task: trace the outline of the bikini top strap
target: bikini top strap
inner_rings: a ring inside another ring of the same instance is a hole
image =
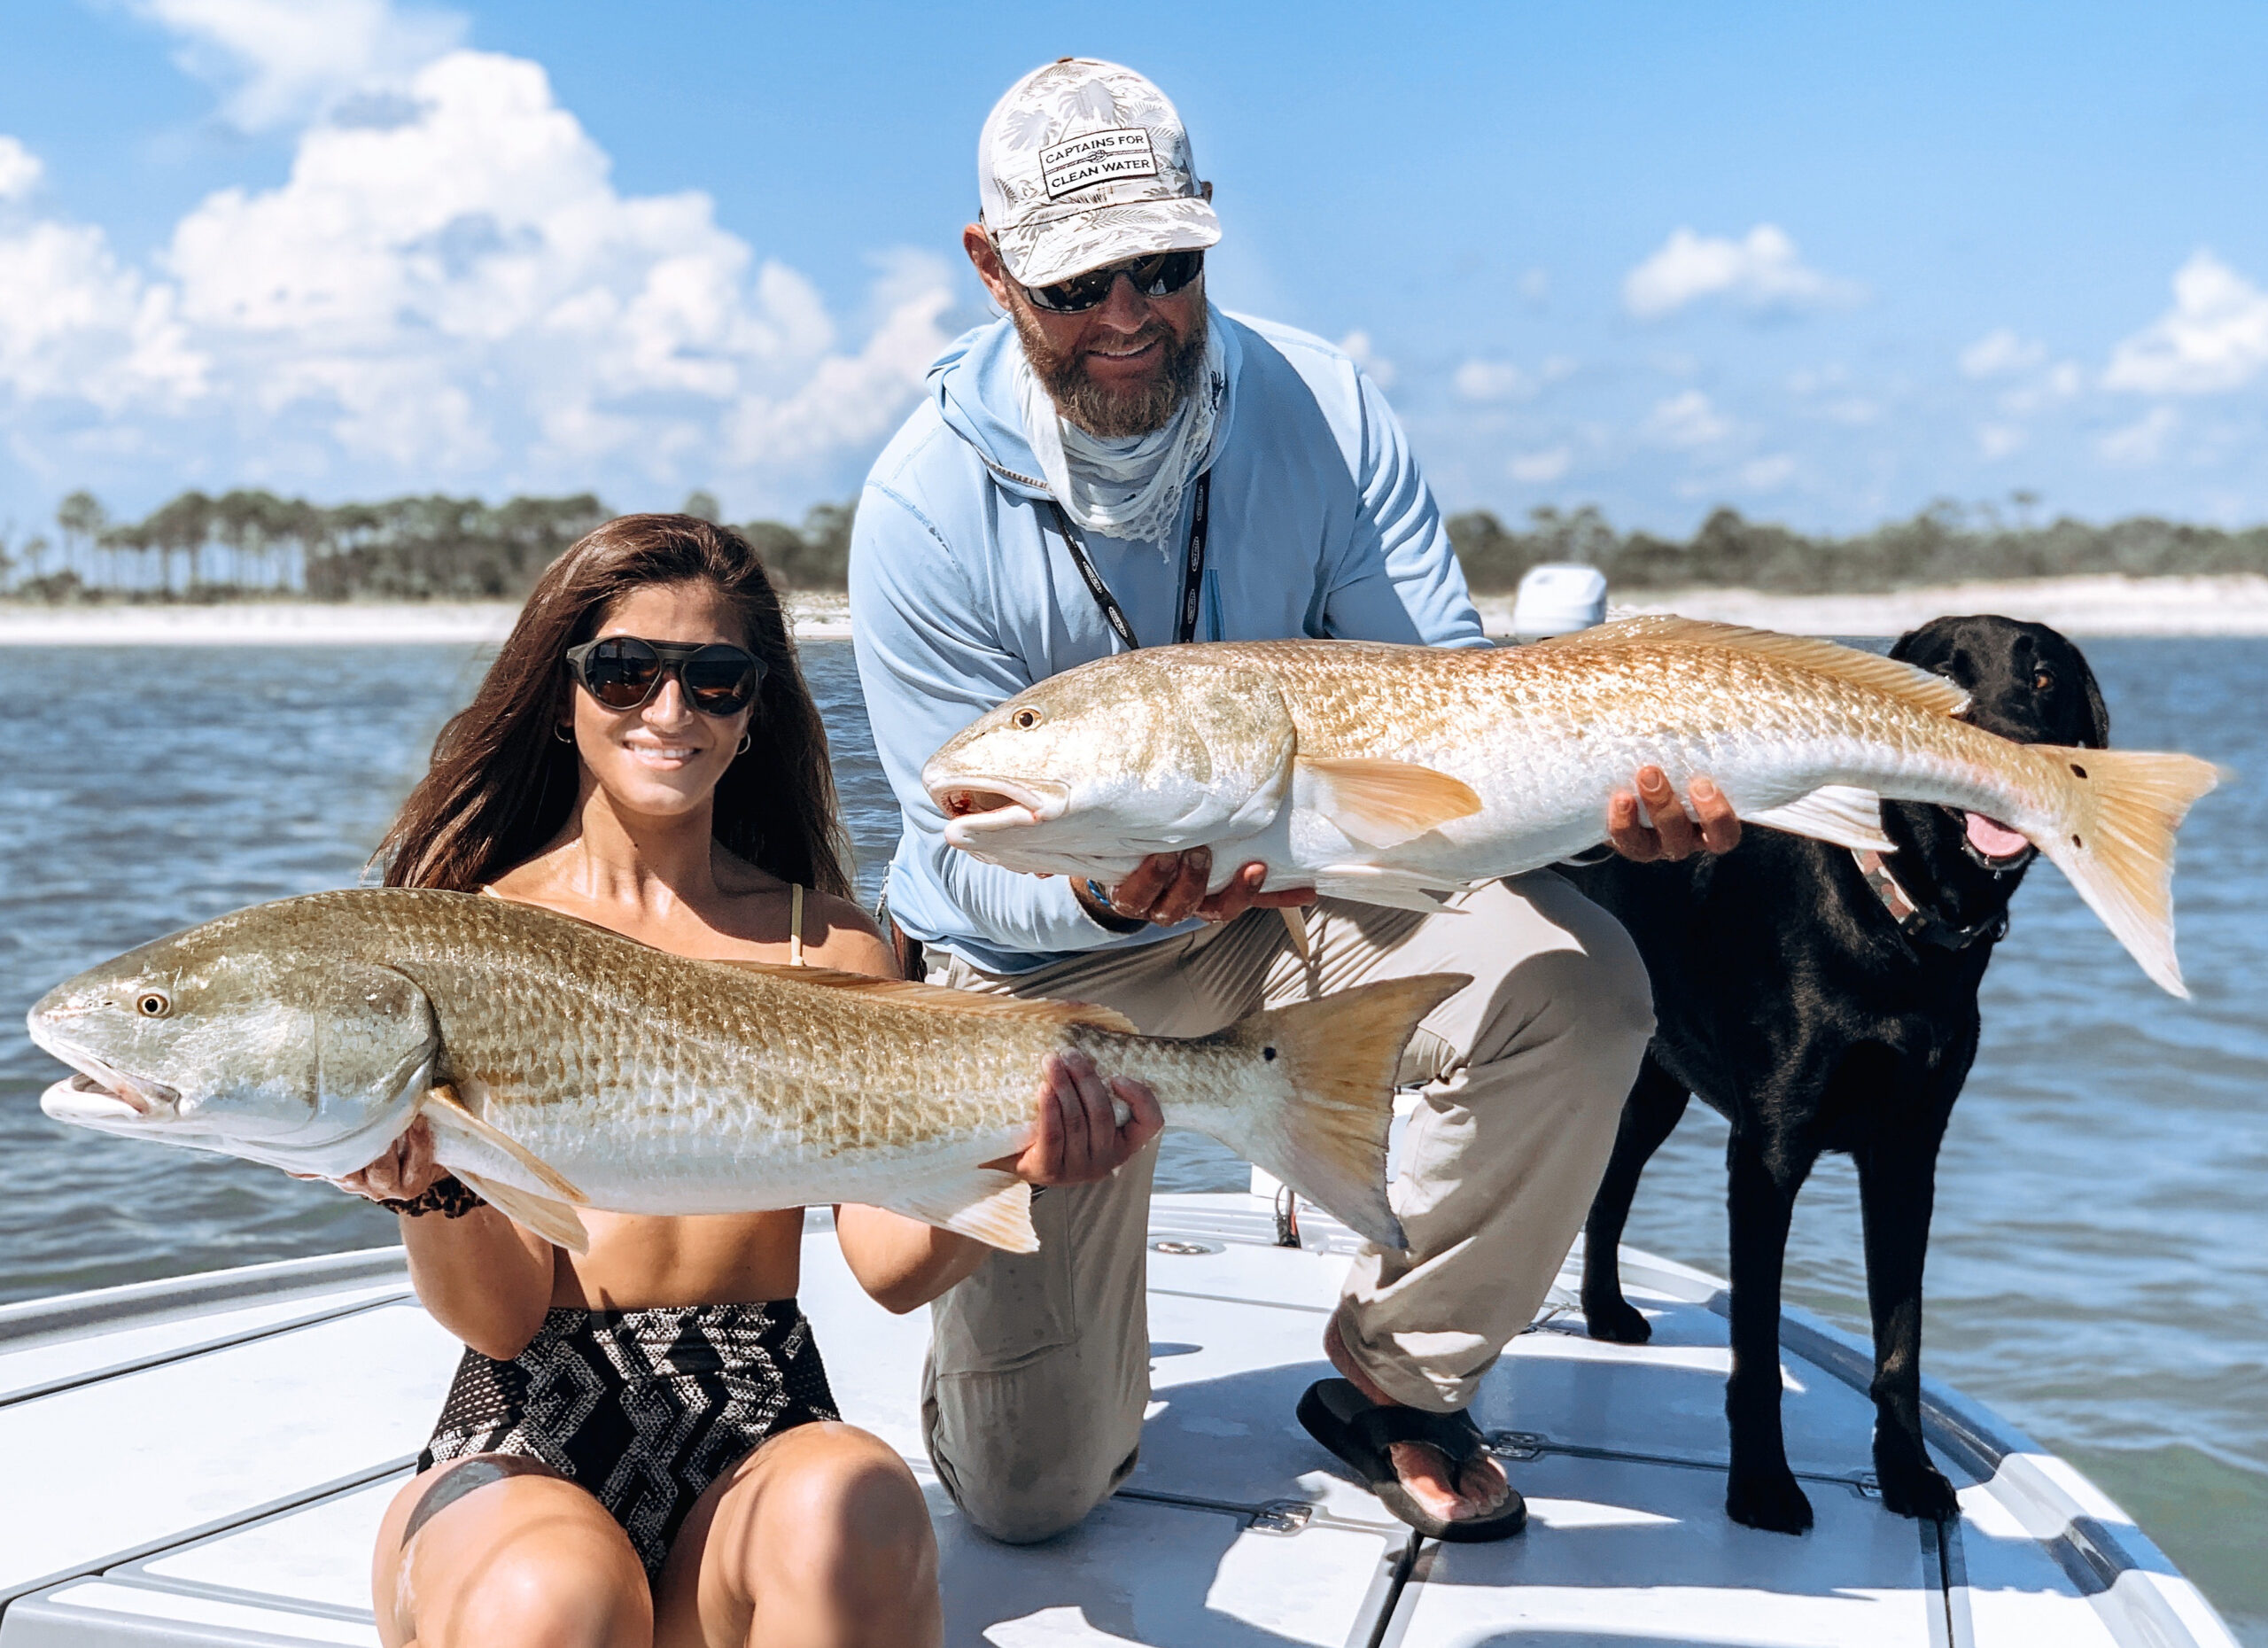
[[[789,965],[798,967],[805,965],[804,955],[803,922],[804,889],[802,883],[791,883],[791,912],[789,944]]]

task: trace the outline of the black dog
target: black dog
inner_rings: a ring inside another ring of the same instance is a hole
[[[1571,879],[1622,921],[1645,956],[1659,1026],[1627,1103],[1612,1158],[1588,1218],[1582,1306],[1594,1338],[1643,1343],[1650,1328],[1621,1293],[1616,1249],[1642,1170],[1697,1094],[1728,1118],[1732,1369],[1726,1395],[1731,1447],[1728,1514],[1749,1527],[1798,1534],[1812,1525],[1812,1509],[1787,1465],[1781,1420],[1778,1333],[1783,1254],[1794,1200],[1821,1151],[1847,1151],[1857,1165],[1876,1355],[1874,1458],[1884,1504],[1907,1516],[1946,1517],[1957,1510],[1952,1487],[1927,1459],[1918,1416],[1922,1286],[1938,1145],[1978,1046],[1978,987],[2032,851],[1995,825],[1934,805],[1885,803],[1882,822],[1899,850],[1869,867],[1847,849],[1765,828],[1751,829],[1733,852],[1666,865],[1614,860],[1570,870]],[[2076,647],[2049,627],[1991,616],[1939,618],[1900,638],[1891,656],[1949,677],[1970,692],[1973,723],[2019,742],[2104,747],[2109,720],[2095,679]]]

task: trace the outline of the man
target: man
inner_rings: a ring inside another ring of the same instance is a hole
[[[1434,503],[1377,387],[1341,353],[1291,329],[1229,318],[1206,303],[1201,258],[1222,232],[1175,108],[1146,79],[1117,65],[1065,58],[1024,76],[990,113],[979,143],[981,214],[963,245],[1006,318],[960,338],[930,369],[928,397],[874,464],[857,512],[850,575],[853,633],[873,731],[905,820],[886,893],[895,922],[926,948],[928,979],[963,988],[1101,1002],[1154,1034],[1205,1035],[1265,1003],[1417,972],[1467,971],[1476,982],[1431,1015],[1412,1041],[1403,1076],[1425,1084],[1393,1199],[1411,1247],[1359,1257],[1324,1342],[1357,1404],[1422,1431],[1425,1413],[1458,1416],[1504,1343],[1530,1322],[1586,1213],[1652,1023],[1647,977],[1621,929],[1550,874],[1469,892],[1441,917],[1317,899],[1310,890],[1266,888],[1254,864],[1208,898],[1207,852],[1156,855],[1115,887],[1015,875],[951,851],[918,773],[926,757],[964,725],[1034,681],[1130,645],[1328,635],[1450,646],[1487,645]],[[1151,1106],[1121,1127],[1092,1100],[1025,1173],[1052,1186],[1033,1204],[1040,1252],[994,1257],[936,1304],[922,1409],[930,1455],[948,1491],[977,1525],[1010,1542],[1039,1539],[1075,1524],[1132,1470],[1148,1388],[1144,1244],[1156,1126]],[[1464,1537],[1516,1532],[1525,1512],[1496,1463],[1412,1440],[1387,1449],[1414,1521],[1464,1524]],[[1697,834],[1659,773],[1637,785],[1659,832],[1641,827],[1634,797],[1618,797],[1611,821],[1618,845],[1637,856],[1685,856]],[[1729,847],[1738,826],[1713,787],[1693,786],[1702,845]],[[1311,960],[1299,960],[1281,911],[1303,921]]]

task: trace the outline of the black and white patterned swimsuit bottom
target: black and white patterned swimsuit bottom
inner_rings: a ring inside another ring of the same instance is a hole
[[[466,1350],[419,1468],[474,1454],[517,1455],[539,1461],[591,1491],[624,1529],[650,1577],[656,1576],[685,1517],[705,1489],[765,1439],[803,1424],[839,1418],[809,1322],[792,1300],[602,1312],[553,1308],[529,1347],[509,1363]],[[449,1493],[447,1476],[427,1499]]]

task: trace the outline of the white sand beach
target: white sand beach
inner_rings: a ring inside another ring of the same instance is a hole
[[[1806,634],[1867,636],[1895,635],[1934,616],[1991,611],[2047,623],[2076,637],[2268,635],[2268,577],[2238,576],[2140,579],[2093,577],[1938,586],[1868,595],[1790,595],[1735,588],[1635,593],[1614,604],[1617,613],[1668,612]],[[166,607],[50,608],[0,602],[0,646],[493,644],[507,633],[517,609],[509,603],[348,604],[268,602]],[[850,635],[846,599],[839,593],[816,592],[791,597],[796,634],[800,640],[842,640]],[[1511,634],[1511,597],[1485,596],[1477,602],[1491,634]]]
[[[1933,586],[1876,594],[1798,595],[1733,588],[1634,592],[1619,599],[1610,591],[1611,610],[1616,616],[1665,612],[1800,634],[1848,636],[1895,636],[1937,616],[1992,613],[2047,624],[2074,637],[2268,635],[2268,576],[2134,578],[2100,576]],[[1491,635],[1510,635],[1512,598],[1491,595],[1476,601]]]

